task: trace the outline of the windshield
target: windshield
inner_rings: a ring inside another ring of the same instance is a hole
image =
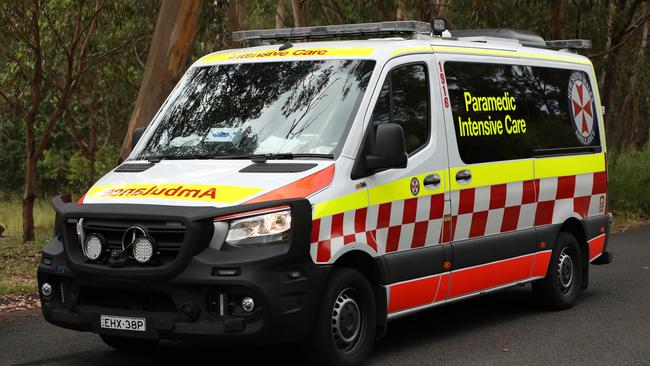
[[[337,147],[342,141],[354,116],[369,81],[375,62],[367,60],[314,60],[308,61],[231,64],[192,68],[153,122],[156,127],[151,137],[137,155],[138,159],[167,158],[244,158],[256,155],[311,156],[332,157]]]

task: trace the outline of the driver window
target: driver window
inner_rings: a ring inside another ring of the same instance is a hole
[[[425,64],[409,64],[397,67],[390,71],[383,85],[372,115],[372,125],[376,126],[382,123],[392,122],[400,125],[404,131],[407,153],[411,155],[427,144],[429,133],[429,103],[428,80]]]

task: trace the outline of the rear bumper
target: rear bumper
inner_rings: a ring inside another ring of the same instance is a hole
[[[232,251],[217,250],[207,247],[187,260],[187,264],[180,272],[169,277],[137,277],[133,279],[110,275],[119,269],[98,271],[94,274],[88,273],[91,269],[86,268],[80,273],[71,268],[63,249],[65,245],[56,235],[44,249],[44,260],[38,267],[39,289],[46,282],[52,285],[52,295],[46,298],[41,294],[42,312],[48,322],[69,329],[130,337],[194,340],[212,338],[224,343],[264,344],[298,340],[304,337],[311,328],[322,288],[331,267],[313,264],[309,252],[309,244],[302,232],[309,220],[297,220],[304,221],[291,236],[289,242],[267,250],[248,249]],[[146,331],[139,332],[100,328],[100,315],[146,318]],[[253,298],[255,305],[254,311],[245,312],[240,304],[244,297]],[[297,216],[310,217],[304,210],[311,207],[299,204],[291,207]],[[220,273],[219,269],[228,269],[227,273]]]

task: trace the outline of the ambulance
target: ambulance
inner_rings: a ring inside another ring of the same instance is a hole
[[[309,363],[355,365],[369,356],[375,339],[385,334],[390,320],[430,308],[530,282],[535,297],[550,309],[568,309],[588,286],[590,265],[612,262],[607,246],[611,216],[608,212],[606,148],[603,113],[592,62],[576,52],[590,45],[586,40],[547,41],[532,33],[507,29],[447,30],[444,18],[430,22],[389,22],[237,32],[234,38],[252,47],[215,52],[197,60],[181,79],[145,130],[135,130],[130,157],[95,183],[77,203],[54,197],[56,223],[53,238],[45,245],[37,273],[43,315],[48,322],[66,328],[99,334],[104,342],[117,349],[144,352],[162,339],[207,339],[217,345],[257,345],[281,342],[302,343]]]

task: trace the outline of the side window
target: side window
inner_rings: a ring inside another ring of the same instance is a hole
[[[585,148],[600,148],[600,143],[594,97],[587,74],[581,71],[530,66],[460,62],[446,62],[444,67],[457,141],[461,159],[468,164],[505,160],[523,159],[538,155],[572,153]]]
[[[428,142],[430,123],[429,119],[430,102],[428,77],[425,64],[410,64],[392,69],[383,85],[372,116],[373,126],[383,123],[391,122],[399,124],[404,131],[407,153],[412,154],[424,146]]]

